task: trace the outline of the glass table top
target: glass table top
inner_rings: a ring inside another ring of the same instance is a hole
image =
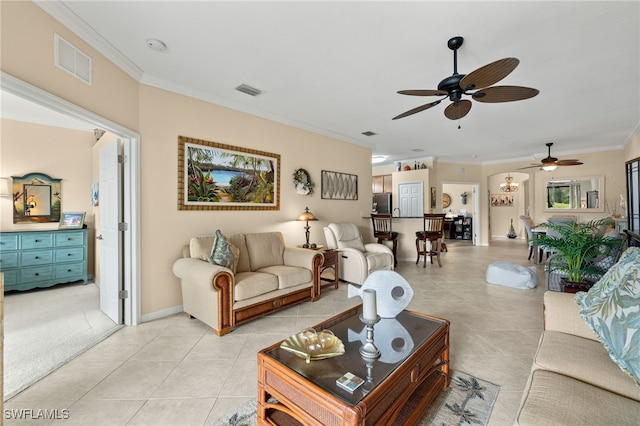
[[[434,318],[427,318],[416,313],[405,311],[390,319],[382,318],[374,327],[374,342],[382,355],[377,359],[369,360],[361,356],[359,349],[366,341],[366,326],[360,321],[361,306],[349,310],[321,324],[315,328],[318,332],[324,329],[329,329],[344,343],[345,354],[332,358],[312,361],[308,363],[302,358],[277,346],[267,350],[264,353],[345,402],[355,405],[381,382],[442,327],[448,322]],[[366,382],[352,393],[338,386],[335,381],[349,371]]]

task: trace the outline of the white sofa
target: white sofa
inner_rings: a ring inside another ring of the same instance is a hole
[[[370,273],[379,270],[394,270],[394,258],[392,250],[388,247],[382,244],[374,243],[369,243],[365,244],[357,226],[352,223],[332,223],[323,228],[328,249],[339,249],[339,269],[340,279],[355,284],[362,284],[366,279]]]
[[[173,272],[180,279],[184,312],[211,326],[217,335],[223,335],[229,332],[236,326],[270,313],[304,301],[316,301],[320,293],[320,266],[323,261],[323,254],[319,251],[286,246],[282,234],[278,232],[238,234],[226,236],[227,241],[238,249],[239,254],[234,264],[228,268],[208,262],[216,236],[212,235],[192,238],[189,245],[183,248],[183,256],[174,263]]]

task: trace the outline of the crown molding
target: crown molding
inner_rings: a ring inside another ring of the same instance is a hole
[[[170,81],[145,74],[139,83],[149,86],[175,93],[219,106],[227,108],[296,128],[332,138],[338,140],[367,148],[373,149],[374,145],[368,141],[364,141],[340,134],[324,130],[308,124],[275,114],[267,112],[258,108],[248,107],[224,98],[214,96],[203,91],[190,88]]]
[[[83,40],[130,76],[137,81],[141,80],[144,74],[142,70],[102,37],[61,2],[58,0],[34,0],[33,2],[44,11]]]

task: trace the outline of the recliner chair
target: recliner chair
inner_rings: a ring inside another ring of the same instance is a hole
[[[379,270],[394,270],[394,258],[392,250],[388,247],[382,244],[374,243],[364,243],[358,227],[352,223],[330,223],[324,230],[327,246],[327,248],[339,250],[339,271],[340,279],[355,284],[362,284],[366,279],[370,273]]]

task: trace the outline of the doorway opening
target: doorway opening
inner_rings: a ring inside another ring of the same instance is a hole
[[[141,308],[140,295],[140,243],[139,168],[140,136],[135,132],[118,124],[3,72],[0,75],[0,89],[38,105],[85,122],[89,123],[96,128],[103,129],[117,135],[122,141],[123,168],[122,205],[123,234],[123,243],[119,256],[122,260],[122,289],[125,293],[123,315],[118,321],[127,325],[139,325]]]
[[[478,245],[479,239],[481,218],[479,206],[479,184],[475,182],[466,182],[442,181],[443,212],[446,216],[445,240],[461,244]]]
[[[528,215],[531,210],[529,202],[529,186],[530,182],[528,173],[514,172],[502,172],[487,177],[488,196],[489,226],[489,242],[499,240],[505,240],[512,238],[507,236],[510,232],[511,223],[513,225],[516,238],[519,241],[527,238],[526,234],[526,230],[520,216],[524,215]],[[514,183],[516,189],[507,190],[505,184],[508,181]]]

